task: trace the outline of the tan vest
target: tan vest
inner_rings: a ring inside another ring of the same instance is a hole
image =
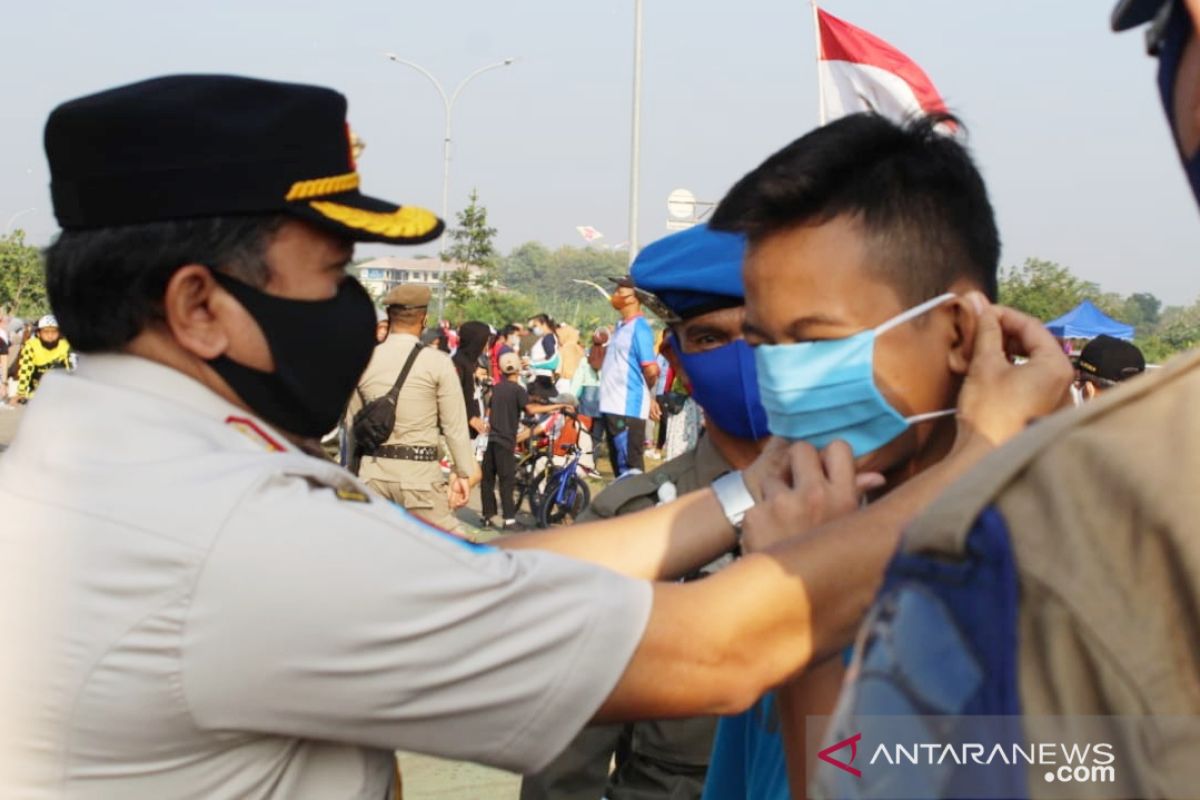
[[[1120,766],[1140,797],[1194,797],[1200,795],[1200,352],[1177,358],[1165,368],[1130,381],[1081,408],[1043,420],[977,466],[913,525],[902,544],[903,551],[952,555],[960,553],[970,525],[983,509],[994,504],[1005,517],[1017,562],[1020,592],[1018,665],[1024,715],[1135,715],[1147,718],[1120,748],[1127,754]],[[1031,779],[1033,797],[1043,796],[1054,787]]]

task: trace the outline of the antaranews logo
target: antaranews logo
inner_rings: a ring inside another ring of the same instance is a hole
[[[892,789],[901,786],[930,786],[961,770],[958,774],[972,775],[980,797],[990,797],[1000,775],[991,770],[1019,769],[1033,779],[1040,777],[1047,783],[1070,784],[1114,784],[1117,780],[1114,745],[1108,742],[1047,742],[1019,741],[995,737],[987,741],[935,741],[907,740],[905,736],[870,736],[864,741],[864,732],[858,731],[818,751],[818,760],[860,780],[868,773],[863,783],[873,785],[880,781]],[[864,784],[865,796],[872,796]],[[943,779],[932,779],[939,774]]]
[[[852,766],[854,760],[857,755],[857,746],[863,734],[859,732],[818,752],[819,759],[837,768],[845,771],[857,777],[862,777],[862,771]],[[849,746],[849,761],[842,761],[833,757],[832,754]]]

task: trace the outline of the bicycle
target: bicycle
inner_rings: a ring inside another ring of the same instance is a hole
[[[537,442],[530,440],[527,451],[518,459],[515,475],[516,496],[514,507],[519,510],[523,502],[527,504],[531,515],[537,518],[537,511],[541,498],[541,486],[547,481],[552,464],[552,446],[540,446]]]
[[[591,498],[589,485],[578,473],[579,461],[584,451],[576,445],[566,445],[570,457],[564,466],[553,470],[548,479],[545,491],[541,493],[535,516],[538,527],[545,528],[560,524],[569,524],[577,519],[589,505]]]
[[[553,433],[529,440],[527,451],[518,459],[515,478],[516,488],[516,509],[525,502],[538,527],[543,528],[572,521],[590,504],[590,488],[581,474],[583,470],[580,461],[585,452],[577,444],[579,430],[591,430],[575,411],[563,410],[562,414],[573,424],[570,430],[576,433],[575,441],[563,442],[560,433]],[[555,458],[566,458],[561,466],[556,465]]]
[[[578,435],[575,442],[561,443],[559,448],[566,457],[565,463],[560,467],[554,468],[552,458],[548,460],[548,474],[545,479],[544,487],[540,493],[534,517],[539,528],[545,528],[554,525],[572,523],[589,506],[591,498],[590,486],[581,474],[580,462],[584,453],[578,442]],[[567,419],[573,421],[577,431],[588,430],[588,425],[573,411],[567,410],[562,412]],[[554,448],[552,443],[550,450],[553,455]]]

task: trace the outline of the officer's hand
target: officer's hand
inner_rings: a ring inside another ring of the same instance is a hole
[[[803,442],[783,446],[782,452],[787,470],[766,475],[760,487],[764,495],[747,514],[744,521],[742,546],[744,552],[760,551],[780,541],[809,531],[833,519],[853,512],[859,508],[863,493],[884,486],[884,478],[877,473],[857,473],[851,448],[844,441],[836,441],[820,452]],[[775,463],[779,463],[780,452],[775,450],[774,440],[768,448]]]
[[[996,447],[1021,432],[1030,422],[1062,407],[1074,375],[1070,362],[1054,338],[1039,320],[1010,308],[990,304],[982,295],[972,292],[971,296],[979,311],[972,360],[959,396],[957,449],[969,442],[981,441]],[[1028,361],[1019,365],[1012,363],[1012,357],[1025,356]]]
[[[456,510],[467,505],[470,494],[470,484],[468,479],[455,475],[450,478],[448,489],[448,502],[451,510]]]

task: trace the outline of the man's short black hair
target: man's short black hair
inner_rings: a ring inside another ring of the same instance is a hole
[[[712,228],[747,234],[751,248],[773,234],[804,225],[823,224],[845,214],[858,220],[866,233],[873,263],[903,300],[913,305],[941,294],[958,278],[973,279],[990,299],[996,300],[1000,242],[993,211],[981,176],[966,149],[956,139],[937,130],[937,125],[958,125],[953,116],[942,114],[925,116],[899,125],[877,114],[863,113],[843,117],[790,143],[736,183],[720,203],[711,220]]]
[[[164,290],[175,271],[188,264],[202,264],[224,271],[260,288],[270,277],[265,255],[271,237],[287,218],[273,214],[190,219],[105,228],[63,231],[45,253],[48,296],[63,333],[79,352],[118,351],[151,323],[162,319]]]
[[[509,323],[502,328],[499,334],[500,338],[506,338],[514,333],[518,333],[520,329],[517,325]]]

